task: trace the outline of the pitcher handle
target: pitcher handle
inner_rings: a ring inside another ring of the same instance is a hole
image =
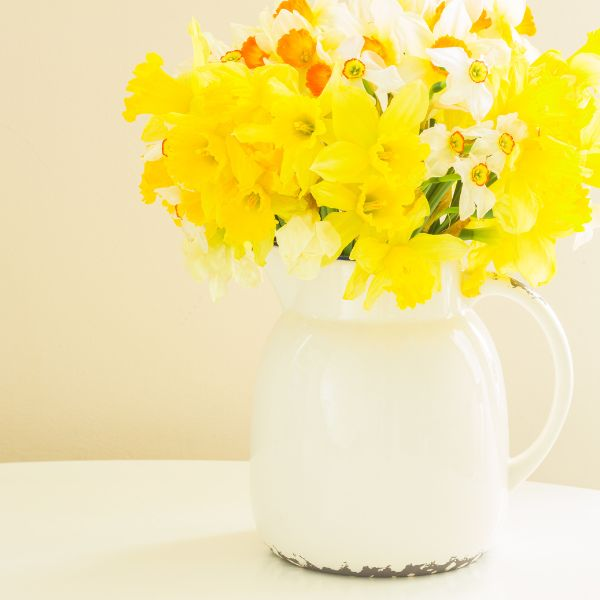
[[[475,302],[484,297],[497,296],[512,300],[528,311],[541,327],[549,344],[554,362],[555,380],[554,398],[548,418],[541,432],[532,444],[524,451],[509,460],[508,471],[508,488],[512,490],[531,475],[546,457],[555,443],[564,425],[570,407],[573,391],[573,368],[571,352],[565,332],[555,313],[543,298],[526,285],[512,278],[504,278],[493,274],[483,287],[481,295],[475,298]]]

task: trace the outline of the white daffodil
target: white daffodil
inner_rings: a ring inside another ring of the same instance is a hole
[[[480,17],[484,9],[484,0],[449,0],[445,5],[434,28],[433,32],[436,39],[447,36],[463,40],[467,38],[474,24]]]
[[[290,274],[304,280],[314,279],[319,273],[324,259],[332,259],[340,249],[341,239],[333,225],[327,221],[314,220],[310,213],[302,216],[295,216],[286,224],[277,231],[276,237],[282,259]]]
[[[230,49],[228,45],[218,39],[208,32],[204,34],[210,53],[208,60],[209,62],[213,62],[220,61],[227,53]]]
[[[339,79],[357,87],[363,87],[363,80],[373,85],[375,94],[381,106],[382,110],[386,110],[388,103],[388,94],[396,92],[403,86],[404,82],[395,66],[387,66],[382,57],[370,50],[364,50],[365,42],[364,37],[355,37],[344,42],[337,50],[335,57],[338,63],[342,77]]]
[[[201,67],[211,62],[220,62],[228,53],[232,52],[227,44],[218,39],[210,33],[202,31],[198,22],[193,18],[188,28],[188,33],[192,39],[193,51],[193,58],[181,64],[176,70],[177,75],[186,75],[191,69]]]
[[[489,79],[491,67],[483,56],[479,58],[470,58],[463,48],[453,47],[449,48],[433,48],[427,51],[434,65],[445,69],[448,73],[446,81],[446,88],[437,101],[444,107],[460,108],[468,110],[476,121],[480,121],[488,114],[495,100]]]
[[[520,25],[525,16],[526,6],[526,0],[444,0],[444,5],[434,28],[434,34],[437,39],[443,36],[452,36],[464,40],[481,18],[486,22],[482,28],[486,29],[494,22],[501,21],[510,25],[513,29]],[[439,10],[443,2],[439,1],[435,7]]]
[[[494,65],[494,71],[498,72],[509,67],[512,55],[511,49],[505,40],[494,37],[481,36],[473,32],[473,28],[481,16],[487,14],[484,10],[484,0],[452,0],[447,3],[434,27],[434,35],[435,39],[445,38],[444,47],[452,47],[463,48],[469,56],[483,56],[486,63]],[[454,44],[448,44],[453,40]],[[436,48],[435,42],[432,48]]]
[[[526,0],[484,0],[482,4],[487,13],[494,19],[501,16],[507,23],[513,27],[516,27],[521,24],[524,18],[527,6]]]
[[[313,38],[317,37],[316,32],[313,26],[306,18],[296,11],[290,11],[285,9],[275,14],[270,10],[266,10],[261,13],[259,19],[260,24],[258,28],[250,28],[245,26],[237,25],[232,26],[234,35],[234,43],[236,43],[241,47],[242,43],[250,36],[254,36],[259,47],[266,53],[270,55],[276,53],[279,40],[285,35],[294,30],[305,30],[309,32]]]
[[[419,15],[423,17],[434,11],[437,5],[442,0],[398,0],[399,3],[405,11],[411,12]]]
[[[349,0],[350,11],[357,16],[362,28],[363,35],[377,40],[384,45],[389,45],[398,63],[405,54],[414,57],[427,58],[426,51],[433,44],[434,38],[426,22],[420,15],[405,11],[398,0]]]
[[[471,153],[469,156],[456,162],[454,166],[455,171],[461,176],[462,184],[462,189],[460,198],[459,213],[461,220],[465,220],[472,216],[476,209],[478,219],[483,218],[493,207],[495,203],[495,196],[491,189],[487,187],[492,172],[485,160],[485,158]]]
[[[517,113],[512,113],[508,115],[502,115],[497,118],[496,128],[482,135],[473,145],[473,153],[487,157],[487,163],[496,174],[501,174],[508,160],[512,164],[518,155],[519,151],[519,144],[528,134],[528,127],[526,123],[519,119]]]
[[[423,131],[420,136],[421,140],[430,146],[430,153],[426,159],[427,177],[440,177],[446,174],[461,158],[468,150],[469,143],[481,136],[489,136],[494,132],[489,128],[490,123],[484,123],[468,128],[461,128],[457,127],[449,130],[444,124],[437,124],[433,127]]]
[[[503,74],[510,66],[512,55],[512,51],[509,45],[503,39],[487,38],[476,36],[470,36],[467,40],[467,46],[472,56],[483,56],[486,63],[493,66],[494,74]]]
[[[187,268],[195,278],[201,281],[208,281],[210,294],[213,301],[220,299],[226,293],[229,282],[233,280],[253,288],[260,283],[262,279],[261,270],[255,262],[250,242],[245,245],[245,255],[237,259],[232,248],[221,243],[210,245],[203,228],[194,226],[184,220],[182,227],[184,234],[184,254]]]
[[[359,21],[358,16],[354,14],[347,3],[336,0],[314,0],[311,4],[313,16],[312,23],[320,32],[322,39],[327,40],[328,47],[337,47],[346,39],[358,36],[363,35],[364,31],[364,25]]]

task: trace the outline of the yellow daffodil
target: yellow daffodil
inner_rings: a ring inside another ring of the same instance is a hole
[[[596,187],[600,187],[600,112],[596,112],[588,125],[581,131],[581,141],[585,164],[585,168],[584,175],[588,184]]]
[[[585,224],[583,232],[577,233],[575,237],[574,245],[574,249],[578,249],[588,243],[593,239],[596,230],[600,229],[600,203],[594,202],[591,206],[591,218],[589,222]]]
[[[345,298],[353,299],[361,295],[368,285],[365,301],[365,308],[371,307],[380,295],[385,291],[393,293],[400,308],[414,308],[417,304],[425,302],[441,288],[441,266],[443,262],[460,260],[466,251],[466,244],[453,236],[420,234],[404,243],[391,244],[367,237],[359,239],[350,257],[357,262],[356,270],[348,285]]]
[[[238,256],[249,242],[258,264],[264,265],[267,256],[273,245],[276,228],[276,220],[271,207],[271,199],[268,193],[258,185],[253,190],[230,189],[229,197],[223,200],[217,208],[216,222],[224,231],[224,242],[235,250]]]
[[[141,135],[143,168],[140,190],[144,203],[160,203],[184,235],[186,260],[195,276],[209,280],[211,295],[219,297],[231,279],[254,283],[275,244],[292,275],[310,279],[340,255],[356,263],[345,297],[356,298],[366,291],[365,306],[370,307],[383,292],[393,293],[401,309],[426,301],[440,288],[443,265],[462,259],[463,293],[475,295],[491,268],[502,276],[517,274],[538,286],[554,275],[556,240],[576,233],[578,245],[589,238],[598,221],[598,206],[591,208],[587,185],[600,186],[600,31],[592,32],[583,46],[567,59],[554,50],[540,54],[527,38],[536,32],[535,19],[525,0],[280,0],[263,12],[255,25],[234,27],[231,45],[202,32],[196,20],[189,25],[193,55],[179,76],[166,73],[160,56],[152,53],[134,70],[123,115],[129,122],[144,114],[150,117]]]
[[[498,184],[500,192],[494,212],[498,218],[468,225],[488,235],[489,243],[485,251],[478,249],[479,269],[485,268],[485,263],[492,260],[498,272],[508,274],[518,272],[533,285],[542,285],[552,278],[556,270],[555,247],[557,239],[582,231],[586,223],[591,220],[588,192],[581,184],[580,169],[581,158],[577,151],[555,140],[541,139],[526,145],[516,165],[515,173],[519,173],[519,166],[529,170],[529,180],[520,174],[509,179],[514,189],[503,190],[501,179]],[[560,194],[554,193],[559,188]]]
[[[189,110],[192,97],[192,91],[188,81],[184,79],[176,79],[167,74],[162,68],[163,62],[162,58],[153,52],[146,56],[146,62],[139,64],[134,71],[134,77],[129,83],[126,90],[133,94],[126,99],[124,116],[127,121],[134,121],[138,115],[164,115],[170,113],[185,113]]]
[[[285,183],[296,177],[301,189],[305,190],[316,181],[317,177],[310,167],[322,147],[321,139],[328,132],[320,101],[316,98],[304,95],[280,85],[271,95],[269,109],[262,122],[246,122],[234,130],[234,134],[240,141],[251,144],[261,144],[270,143],[282,150],[281,177]]]
[[[166,167],[175,182],[186,189],[201,191],[208,185],[214,184],[224,164],[226,156],[225,142],[221,137],[205,129],[200,121],[191,116],[182,120],[170,130],[164,144],[164,154],[166,158]]]
[[[428,109],[427,90],[419,81],[405,86],[395,95],[389,107],[380,117],[369,96],[354,88],[339,88],[334,95],[332,115],[336,141],[325,147],[317,156],[312,169],[326,181],[341,183],[359,183],[376,173],[385,178],[401,181],[407,192],[401,203],[410,203],[413,199],[412,190],[416,189],[424,175],[424,159],[427,155],[427,146],[419,140],[419,127]]]
[[[545,53],[530,67],[525,80],[506,99],[503,113],[517,113],[520,119],[528,125],[531,131],[543,135],[551,136],[573,145],[579,145],[582,131],[590,122],[596,110],[595,105],[589,102],[581,105],[581,97],[573,83],[574,79],[563,72],[558,74],[555,70],[558,65],[552,53]]]
[[[322,181],[310,189],[318,205],[343,211],[343,215],[338,218],[345,219],[354,224],[358,223],[357,216],[362,223],[362,227],[367,227],[379,232],[387,232],[389,236],[405,229],[407,221],[407,215],[415,201],[415,191],[388,181],[380,176],[369,177],[363,184],[353,186]],[[428,204],[424,202],[427,210],[422,219],[411,231],[422,224],[428,213]]]
[[[164,161],[161,160],[157,161],[145,161],[140,184],[140,190],[143,202],[147,204],[151,204],[155,202],[156,198],[156,189],[172,185],[172,180],[166,169]]]

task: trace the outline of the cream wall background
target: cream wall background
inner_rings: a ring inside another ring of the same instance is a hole
[[[234,287],[223,302],[213,306],[204,287],[194,282],[182,267],[179,232],[168,223],[159,207],[147,208],[138,201],[139,131],[120,120],[124,88],[134,65],[150,50],[158,51],[172,67],[191,55],[185,28],[191,16],[198,16],[204,28],[226,37],[228,21],[252,22],[264,0],[211,1],[107,0],[100,2],[25,0],[5,6],[0,26],[0,57],[3,70],[0,106],[0,461],[115,458],[243,458],[248,457],[252,383],[263,343],[280,310],[269,283],[253,291]],[[600,407],[598,349],[600,334],[600,237],[573,255],[569,243],[561,249],[559,276],[543,292],[562,319],[573,346],[577,380],[573,410],[558,444],[535,476],[537,480],[600,488]],[[521,450],[541,427],[551,395],[551,364],[541,333],[516,309],[491,300],[483,307],[504,359],[510,399],[512,446]],[[532,0],[540,32],[538,45],[574,51],[586,31],[600,25],[599,5],[589,0]]]

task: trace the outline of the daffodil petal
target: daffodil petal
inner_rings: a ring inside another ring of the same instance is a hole
[[[358,195],[357,192],[342,184],[326,181],[322,181],[310,187],[310,192],[315,199],[318,206],[322,206],[345,211],[352,211],[355,209]]]
[[[349,142],[340,141],[332,144],[326,147],[321,150],[311,168],[316,173],[327,181],[345,183],[357,183],[362,181],[368,166],[369,157],[367,151],[361,147]]]
[[[388,108],[382,115],[380,123],[380,131],[386,131],[399,133],[413,131],[418,132],[420,124],[424,119],[427,113],[429,106],[429,98],[427,88],[423,82],[419,81],[415,81],[404,86],[394,95],[393,99]]]
[[[337,139],[344,142],[349,142],[366,148],[374,143],[378,124],[378,113],[371,98],[363,90],[349,86],[340,86],[333,96],[332,107],[333,126]]]
[[[428,50],[427,52],[433,64],[439,67],[442,67],[450,72],[464,70],[468,62],[468,57],[464,49],[457,47],[453,47],[451,48],[433,48]]]

